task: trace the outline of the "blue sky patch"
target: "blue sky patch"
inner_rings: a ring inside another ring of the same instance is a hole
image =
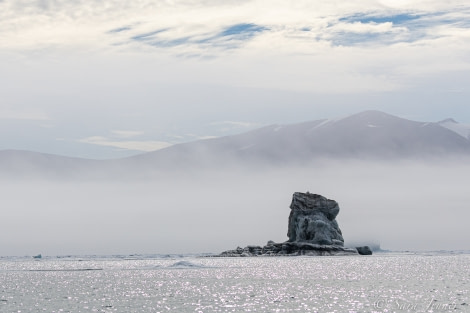
[[[335,34],[331,41],[334,46],[357,46],[364,45],[362,46],[379,45],[390,45],[395,44],[401,42],[414,42],[423,38],[427,35],[421,32],[409,33],[404,36],[399,34],[391,33],[364,33],[344,32],[340,32]]]
[[[189,37],[180,37],[182,38],[178,38],[170,40],[157,40],[149,42],[149,45],[156,47],[160,47],[164,48],[169,47],[173,47],[189,43],[191,38]]]
[[[133,36],[130,39],[134,41],[139,41],[155,47],[166,48],[189,44],[196,45],[207,48],[207,46],[211,46],[226,49],[234,49],[240,46],[241,42],[248,40],[260,33],[268,29],[268,28],[258,25],[250,23],[241,23],[224,28],[219,32],[213,35],[207,35],[206,37],[196,36],[189,36],[177,38],[162,38],[157,35],[168,30],[168,28],[154,31]],[[122,30],[117,29],[113,32],[124,31],[124,27]]]
[[[377,45],[388,45],[400,42],[412,42],[421,39],[426,36],[426,30],[432,23],[426,19],[426,15],[410,14],[380,15],[364,14],[356,14],[339,19],[339,22],[369,24],[373,23],[374,24],[391,23],[395,26],[400,27],[404,27],[407,29],[407,33],[397,33],[393,32],[379,33],[364,33],[344,32],[336,33],[331,43],[335,45],[351,46],[376,44]]]
[[[382,42],[384,41],[389,42],[393,37],[387,35],[376,33],[361,33],[341,32],[336,35],[332,40],[333,45],[338,46],[354,46],[358,45],[371,44],[375,42]]]
[[[369,23],[385,23],[390,22],[396,25],[401,25],[421,18],[421,15],[405,14],[401,14],[386,16],[374,16],[368,15],[358,14],[351,16],[342,18],[338,21],[354,23],[352,22]]]
[[[241,24],[237,24],[226,28],[226,29],[219,33],[220,34],[216,37],[225,37],[229,36],[245,38],[251,38],[257,33],[267,30],[267,28],[265,27],[250,23],[243,23]]]
[[[151,40],[153,39],[154,35],[167,31],[169,29],[161,29],[151,32],[142,34],[131,37],[132,40],[141,41],[146,41]]]
[[[131,30],[132,28],[128,26],[124,26],[126,27],[122,27],[110,30],[108,33],[118,33]]]

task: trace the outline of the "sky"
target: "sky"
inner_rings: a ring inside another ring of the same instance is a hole
[[[406,118],[422,121],[437,121],[450,117],[462,123],[470,123],[470,6],[466,0],[423,0],[299,1],[255,0],[222,1],[204,0],[168,1],[76,0],[0,0],[0,149],[17,149],[96,159],[119,158],[164,148],[178,143],[239,133],[269,124],[286,124],[347,115],[370,109],[380,110]]]

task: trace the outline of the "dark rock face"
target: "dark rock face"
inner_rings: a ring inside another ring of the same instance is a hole
[[[360,247],[356,247],[356,249],[360,255],[372,255],[372,251],[369,246],[362,246]]]
[[[344,248],[344,240],[340,229],[335,219],[339,212],[339,207],[337,202],[316,194],[295,192],[293,196],[292,202],[290,206],[291,210],[288,223],[288,241],[281,243],[276,243],[272,241],[268,241],[267,245],[263,247],[257,246],[249,246],[226,251],[219,255],[227,257],[266,256],[291,255],[310,255],[314,256],[325,255],[342,255],[357,254],[359,250],[355,249]]]
[[[335,245],[344,246],[344,240],[340,229],[335,219],[339,212],[339,207],[336,201],[327,199],[321,195],[296,192],[293,196],[292,202],[290,206],[291,210],[289,218],[288,231],[289,242],[306,242],[314,244],[327,245]]]

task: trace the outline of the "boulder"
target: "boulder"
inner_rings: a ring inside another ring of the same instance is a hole
[[[357,252],[361,255],[372,255],[372,251],[369,246],[362,246],[360,247],[356,247]]]

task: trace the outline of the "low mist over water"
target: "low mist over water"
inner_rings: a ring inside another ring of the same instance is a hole
[[[379,242],[382,248],[394,250],[439,250],[470,249],[467,239],[470,235],[468,226],[470,195],[468,190],[469,162],[451,160],[446,161],[423,161],[371,162],[351,161],[319,162],[309,167],[271,168],[226,168],[222,171],[202,171],[180,172],[151,177],[141,180],[122,177],[98,180],[48,180],[34,179],[10,180],[6,178],[1,180],[3,211],[0,232],[0,255],[33,255],[39,253],[46,255],[89,254],[173,253],[219,252],[240,245],[265,244],[268,239],[280,242],[287,240],[287,222],[292,194],[296,191],[317,193],[338,201],[341,210],[337,218],[346,242]]]

